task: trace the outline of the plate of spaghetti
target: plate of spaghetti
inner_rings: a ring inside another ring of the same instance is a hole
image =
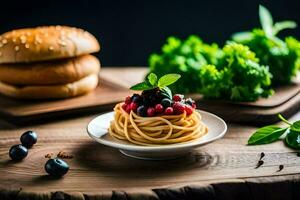
[[[91,138],[104,145],[119,149],[121,153],[134,158],[157,160],[176,158],[187,154],[197,147],[207,144],[224,136],[227,130],[227,125],[223,120],[214,114],[196,109],[196,103],[190,98],[184,98],[184,95],[178,94],[172,95],[171,91],[167,86],[175,82],[181,76],[176,74],[169,74],[161,77],[158,81],[156,75],[150,74],[147,81],[143,82],[131,87],[132,90],[143,90],[140,94],[136,93],[131,96],[126,97],[124,101],[115,105],[114,111],[103,114],[93,119],[87,126],[87,131]],[[168,80],[162,83],[161,83],[164,78]],[[151,75],[155,77],[151,81]]]

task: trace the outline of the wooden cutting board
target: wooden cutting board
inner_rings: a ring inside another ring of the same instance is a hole
[[[87,95],[70,99],[56,100],[46,100],[42,101],[38,100],[18,100],[2,96],[0,96],[0,117],[14,123],[34,123],[45,120],[52,119],[56,119],[61,116],[69,116],[74,117],[80,114],[87,113],[96,113],[111,110],[116,103],[121,101],[132,92],[127,89],[135,83],[142,81],[148,69],[144,67],[134,68],[136,67],[114,67],[112,68],[102,68],[100,75],[100,83],[95,91]],[[295,84],[276,88],[276,93],[271,97],[267,99],[261,99],[255,102],[233,102],[218,100],[210,100],[204,99],[199,95],[190,95],[197,100],[199,108],[216,114],[223,118],[228,122],[248,123],[257,125],[271,123],[278,121],[277,114],[280,113],[288,117],[297,112],[300,107],[300,84]]]

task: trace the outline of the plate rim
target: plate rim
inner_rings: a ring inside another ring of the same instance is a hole
[[[205,145],[222,138],[226,133],[228,129],[226,122],[223,119],[216,115],[212,113],[205,111],[197,109],[195,110],[200,113],[204,113],[213,117],[220,121],[223,126],[224,126],[224,130],[221,133],[214,137],[208,140],[204,141],[199,140],[199,142],[197,143],[188,142],[184,143],[172,144],[168,145],[152,146],[146,146],[131,144],[124,144],[106,140],[104,140],[95,136],[94,134],[90,133],[89,127],[92,122],[96,120],[100,117],[106,114],[114,113],[114,111],[111,111],[103,113],[95,117],[91,120],[89,122],[87,126],[86,125],[86,130],[88,134],[92,139],[101,144],[107,146],[118,149],[130,151],[143,152],[148,152],[167,151],[174,150],[174,149],[178,150],[196,148],[196,147]]]

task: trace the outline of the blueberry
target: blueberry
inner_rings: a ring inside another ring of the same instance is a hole
[[[162,104],[164,108],[171,107],[172,101],[170,99],[166,98],[165,98],[161,101],[161,105]]]
[[[143,117],[147,116],[147,108],[144,106],[142,105],[137,108],[137,113],[138,115]]]
[[[157,93],[159,90],[158,86],[157,88],[154,88],[149,90],[145,90],[142,92],[142,96],[146,95],[153,94]]]
[[[20,144],[16,145],[15,145],[10,148],[9,153],[10,158],[15,161],[19,161],[25,158],[28,154],[28,149],[24,146]]]
[[[33,131],[27,131],[23,133],[20,139],[21,142],[23,146],[28,147],[26,148],[31,148],[37,141],[37,134]]]
[[[185,103],[191,106],[196,102],[190,98],[189,98],[185,100]]]
[[[54,159],[50,159],[46,162],[45,167],[45,171],[50,175],[56,177],[60,177],[64,175],[68,172],[69,168],[69,165],[64,161],[60,159],[56,158]]]
[[[159,101],[158,102],[158,98],[157,94],[150,94],[148,97],[150,105],[152,106],[158,103]]]
[[[131,97],[131,101],[135,103],[140,103],[140,101],[141,99],[139,94],[135,94]]]
[[[142,104],[145,106],[150,106],[151,104],[150,100],[148,96],[143,96],[143,99]]]

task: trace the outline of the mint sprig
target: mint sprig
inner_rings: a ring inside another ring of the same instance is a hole
[[[162,89],[176,82],[181,76],[182,75],[176,74],[167,74],[163,76],[158,79],[157,75],[153,73],[150,73],[147,77],[145,81],[137,84],[131,87],[130,89],[133,90],[150,90],[158,87],[158,88]]]
[[[297,23],[293,21],[288,20],[274,23],[273,20],[273,18],[269,10],[265,7],[261,5],[259,5],[259,18],[261,26],[265,34],[269,39],[273,39],[278,42],[279,38],[276,37],[277,34],[281,31],[285,29],[293,29],[297,27]],[[232,38],[236,41],[242,41],[246,39],[251,39],[252,36],[251,32],[247,31],[243,31],[245,32],[240,32],[233,34]]]
[[[276,126],[272,125],[263,127],[254,132],[248,140],[248,145],[253,145],[268,144],[276,141],[280,139],[284,139],[287,146],[294,149],[300,149],[300,120],[293,123],[292,123],[287,120],[280,114],[278,114],[279,119],[283,122],[288,125],[287,127],[283,128]]]

